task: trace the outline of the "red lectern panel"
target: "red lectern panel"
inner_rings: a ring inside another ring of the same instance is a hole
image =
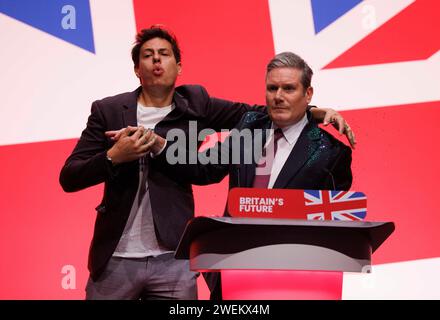
[[[342,297],[342,289],[343,273],[332,271],[306,271],[284,270],[221,270],[222,299],[227,300],[340,300]]]

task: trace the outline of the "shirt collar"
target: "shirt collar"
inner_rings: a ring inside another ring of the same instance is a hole
[[[296,123],[292,125],[282,128],[283,134],[289,144],[292,144],[296,142],[300,134],[304,128],[308,123],[307,114],[304,114],[303,118]],[[278,128],[272,121],[272,129],[274,129]]]

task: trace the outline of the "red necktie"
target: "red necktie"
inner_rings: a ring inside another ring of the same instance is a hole
[[[273,143],[269,143],[263,151],[263,155],[257,165],[255,177],[253,185],[254,188],[267,188],[269,184],[272,166],[277,150],[277,143],[280,138],[284,136],[282,131],[279,127],[274,132]],[[266,151],[270,150],[271,145],[273,145],[273,157]]]

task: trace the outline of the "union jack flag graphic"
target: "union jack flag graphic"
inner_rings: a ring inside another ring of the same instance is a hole
[[[365,219],[367,213],[366,208],[366,198],[365,193],[353,191],[338,191],[316,190],[304,190],[305,206],[314,206],[316,209],[316,213],[307,214],[307,220],[329,220],[352,221],[360,221]]]

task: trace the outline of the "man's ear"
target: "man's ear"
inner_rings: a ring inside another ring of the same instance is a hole
[[[178,74],[179,75],[181,75],[182,71],[182,65],[180,61],[178,64],[177,62]]]
[[[134,69],[135,74],[140,80],[139,68],[135,66]]]
[[[306,94],[307,103],[309,104],[311,102],[314,90],[313,91],[313,86],[312,88],[311,86],[307,88],[306,92],[305,96]]]

